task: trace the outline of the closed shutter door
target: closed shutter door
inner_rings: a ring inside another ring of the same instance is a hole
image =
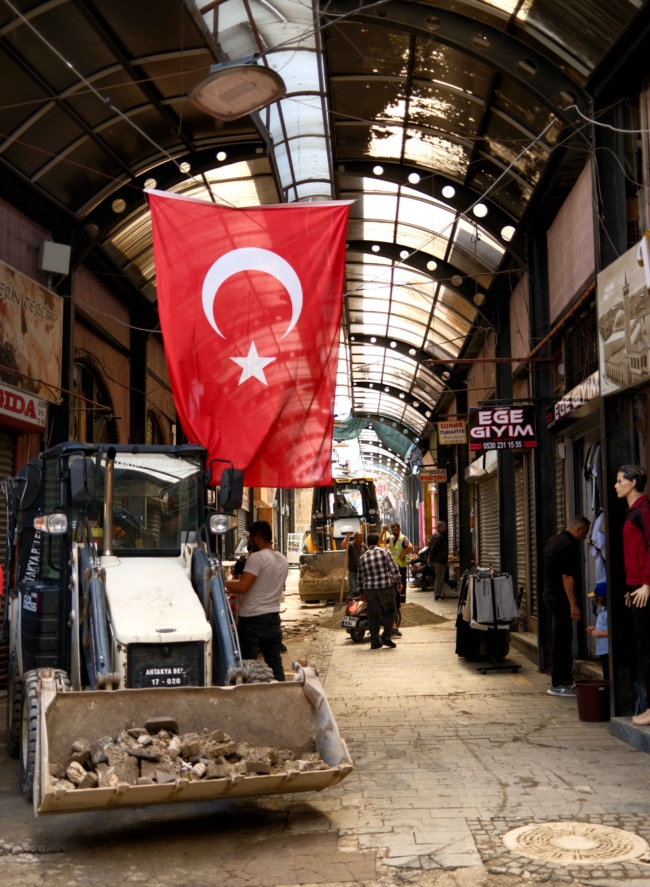
[[[237,513],[238,531],[238,541],[245,537],[247,526],[248,512],[243,509],[239,509]]]
[[[527,580],[528,542],[526,512],[526,491],[525,487],[526,479],[524,460],[517,459],[515,470],[515,491],[516,525],[517,563],[517,595],[523,590],[527,589]],[[528,609],[527,595],[524,590],[519,610],[519,617],[524,623],[527,619]]]
[[[564,472],[565,460],[560,457],[556,446],[555,459],[556,493],[556,531],[561,532],[564,528],[566,524],[566,516],[565,487]]]
[[[454,529],[453,498],[453,491],[449,482],[447,485],[447,508],[448,548],[449,556],[453,556],[455,548]]]
[[[537,556],[536,533],[536,521],[535,512],[536,506],[534,461],[535,453],[529,452],[526,456],[528,486],[527,490],[528,510],[528,547],[529,553],[530,615],[535,618],[538,614],[537,587]]]
[[[15,439],[12,435],[4,434],[0,434],[0,481],[13,476],[14,472],[15,444]],[[0,493],[0,562],[4,568],[6,557],[7,513],[4,498]]]
[[[498,479],[496,473],[491,478],[479,484],[479,566],[500,569],[499,519]]]

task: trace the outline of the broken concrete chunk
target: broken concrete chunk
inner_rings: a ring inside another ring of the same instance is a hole
[[[166,784],[173,783],[177,780],[172,774],[161,771],[155,771],[155,781],[159,784]]]
[[[154,782],[153,778],[146,776],[148,777],[139,777],[137,781],[137,785],[150,785],[154,784]]]
[[[244,775],[248,772],[247,767],[247,762],[244,760],[240,760],[233,765],[233,772]]]
[[[71,782],[67,779],[63,778],[61,779],[57,779],[53,780],[54,786],[58,788],[63,788],[67,790],[73,790],[77,787]]]
[[[148,746],[153,743],[153,739],[150,734],[146,733],[137,737],[138,743],[143,746]]]
[[[267,761],[271,764],[277,764],[279,760],[279,753],[276,748],[268,747],[258,747],[250,751],[249,758],[251,759]]]
[[[177,721],[170,717],[155,717],[147,720],[144,726],[149,733],[154,734],[164,731],[179,735],[179,729]]]
[[[228,756],[234,754],[236,749],[236,743],[229,741],[221,743],[219,742],[213,742],[210,740],[205,743],[204,748],[205,753],[209,756],[215,758],[223,756]]]
[[[245,760],[246,768],[246,772],[263,775],[271,773],[271,765],[269,761],[251,760]]]
[[[122,783],[135,784],[139,775],[137,758],[135,758],[122,748],[114,743],[109,743],[105,748],[107,759],[109,766],[113,768],[118,777],[118,782]]]
[[[180,755],[181,751],[181,739],[177,736],[173,736],[169,742],[167,749],[168,754],[172,757],[176,757]]]
[[[105,788],[114,787],[118,785],[119,779],[115,769],[104,764],[105,765],[98,765],[101,766],[103,772],[99,773],[99,788]]]
[[[222,730],[215,730],[210,734],[209,738],[211,742],[217,743],[230,742],[230,737]]]
[[[83,789],[94,788],[98,786],[99,779],[97,774],[92,771],[86,771],[83,778],[77,785],[77,789]]]
[[[196,733],[183,734],[180,738],[181,742],[181,755],[185,758],[190,758],[194,756],[198,756],[201,752],[203,743],[201,737]]]
[[[91,760],[90,743],[87,739],[79,739],[72,743],[71,750],[71,761],[82,765],[87,763]]]
[[[173,761],[168,758],[164,758],[159,762],[153,762],[145,760],[141,760],[141,776],[146,777],[150,777],[158,782],[157,773],[161,772],[166,773],[171,777],[173,781],[181,777],[181,764],[176,760]]]
[[[63,764],[60,763],[56,764],[50,764],[50,774],[53,778],[58,779],[65,779],[67,767]]]
[[[235,750],[231,753],[240,758],[247,758],[250,751],[250,747],[248,743],[244,742],[237,742],[235,746]]]
[[[95,742],[91,743],[90,748],[91,761],[95,767],[101,763],[107,764],[108,762],[105,749],[107,744],[103,739]]]
[[[87,772],[81,764],[75,761],[73,761],[68,767],[66,773],[68,779],[76,786],[83,780]]]
[[[322,770],[329,769],[327,764],[326,764],[320,759],[315,761],[303,760],[299,760],[295,762],[295,769],[304,772]]]
[[[206,773],[206,765],[201,762],[194,764],[190,772],[191,776],[196,779],[200,779],[204,777]]]
[[[127,729],[127,733],[132,737],[137,740],[141,737],[149,735],[148,731],[143,727],[136,727]]]
[[[209,763],[206,769],[205,778],[208,779],[218,779],[227,777],[230,773],[230,769],[228,765],[224,763],[225,764]]]

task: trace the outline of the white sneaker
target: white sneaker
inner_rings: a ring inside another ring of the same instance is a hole
[[[553,696],[571,698],[575,698],[576,694],[570,687],[565,685],[562,685],[558,687],[551,686],[547,691],[547,694]]]

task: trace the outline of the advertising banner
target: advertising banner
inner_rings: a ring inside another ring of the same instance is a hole
[[[504,449],[512,450],[537,447],[536,436],[535,409],[533,405],[523,406],[501,406],[494,408],[470,408],[469,413],[469,428],[470,450],[486,451]]]
[[[63,299],[4,263],[0,263],[0,379],[5,383],[51,402],[58,402],[60,398],[62,337],[63,323]]]
[[[600,376],[597,370],[557,401],[547,415],[547,423],[550,427],[570,417],[580,417],[582,410],[597,399],[600,394]]]
[[[438,423],[438,441],[440,445],[463,444],[467,442],[466,422],[463,420],[455,421],[442,421]]]
[[[650,346],[650,232],[646,231],[640,243],[622,255],[599,274],[597,280],[599,362],[601,375],[600,386],[601,394],[606,395],[646,380],[650,377],[650,359],[648,353]]]
[[[24,390],[20,390],[4,385],[0,385],[0,422],[4,425],[10,425],[24,431],[37,433],[45,429],[47,416],[47,403],[42,399],[29,394]]]

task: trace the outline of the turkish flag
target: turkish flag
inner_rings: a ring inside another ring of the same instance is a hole
[[[189,440],[207,447],[210,458],[228,459],[245,472],[245,485],[293,488],[330,484],[333,409],[342,307],[348,202],[278,205],[237,209],[149,190],[159,314],[176,409]]]

